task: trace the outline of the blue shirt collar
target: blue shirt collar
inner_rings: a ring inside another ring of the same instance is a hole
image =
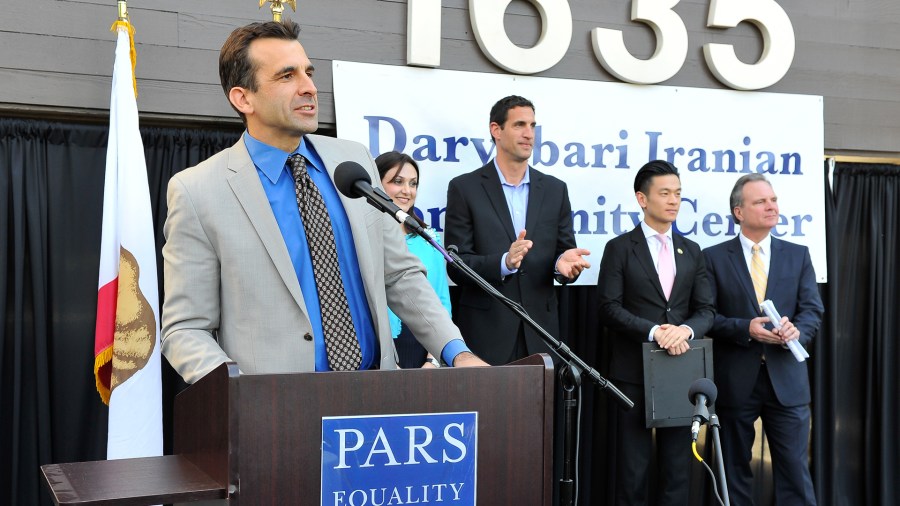
[[[301,137],[298,147],[290,153],[285,152],[256,139],[246,131],[243,135],[244,141],[251,159],[257,168],[275,185],[285,169],[286,160],[290,156],[297,153],[304,155],[308,161],[308,166],[320,172],[322,166],[322,162],[310,144],[306,142],[305,137]]]
[[[499,177],[502,186],[503,185],[515,188],[519,187],[523,185],[530,184],[530,166],[527,166],[525,174],[523,178],[518,185],[514,185],[508,182],[500,169],[495,157],[493,161]]]

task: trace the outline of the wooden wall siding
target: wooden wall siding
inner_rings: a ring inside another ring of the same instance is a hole
[[[767,92],[823,95],[825,99],[825,144],[827,151],[900,155],[900,29],[900,3],[893,0],[782,0],[794,26],[798,49],[790,72]],[[116,15],[115,0],[4,0],[0,20],[0,110],[45,106],[90,111],[107,110],[115,39],[108,29]],[[201,118],[236,118],[218,85],[217,54],[222,42],[236,25],[270,19],[270,13],[250,0],[131,0],[128,7],[137,30],[139,105],[141,112]],[[301,38],[317,69],[323,125],[334,127],[331,63],[334,59],[396,65],[406,65],[406,0],[299,0],[299,13],[288,13],[304,27]],[[623,30],[626,45],[638,57],[648,57],[656,45],[651,29],[630,21],[631,0],[569,0],[574,20],[573,38],[566,58],[540,76],[587,80],[616,81],[594,58],[589,31],[596,26]],[[701,53],[705,42],[733,43],[744,61],[755,60],[763,48],[756,28],[746,23],[728,31],[705,27],[709,0],[683,0],[675,8],[689,30],[689,56],[679,74],[662,84],[725,89],[709,71]],[[469,19],[468,0],[442,0],[442,69],[497,73],[503,72],[485,57],[475,41]],[[541,30],[536,9],[524,0],[514,0],[507,10],[506,27],[514,42],[526,46],[533,44]]]

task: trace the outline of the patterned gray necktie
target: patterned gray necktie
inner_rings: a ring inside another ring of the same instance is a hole
[[[345,371],[358,369],[361,363],[361,352],[340,273],[335,240],[329,214],[322,196],[310,177],[306,168],[306,160],[302,155],[294,154],[288,160],[294,179],[297,202],[307,237],[320,304],[323,330],[329,364],[333,371]]]

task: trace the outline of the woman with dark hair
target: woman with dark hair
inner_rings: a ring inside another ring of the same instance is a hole
[[[395,151],[380,154],[375,160],[384,190],[395,203],[423,226],[430,235],[439,241],[437,234],[421,219],[413,213],[419,179],[418,165],[409,155]],[[451,312],[449,293],[444,257],[430,246],[426,241],[401,224],[404,230],[409,251],[419,257],[427,270],[427,278],[448,312]],[[418,342],[408,328],[393,312],[389,310],[390,323],[401,368],[438,367],[440,362],[429,354]]]

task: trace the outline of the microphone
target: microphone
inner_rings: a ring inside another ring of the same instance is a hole
[[[688,395],[690,402],[694,405],[694,409],[691,428],[692,441],[697,441],[699,434],[700,425],[709,421],[709,415],[708,406],[712,405],[715,401],[717,396],[717,388],[713,381],[707,378],[699,378],[691,384]]]
[[[334,171],[334,182],[337,189],[345,196],[349,198],[357,198],[364,197],[370,205],[392,216],[399,222],[409,227],[417,232],[422,231],[421,225],[407,213],[398,207],[382,189],[372,187],[370,175],[358,162],[346,161],[339,164]]]

